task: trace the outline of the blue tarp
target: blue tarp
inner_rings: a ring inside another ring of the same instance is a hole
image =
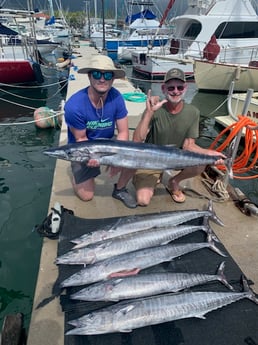
[[[55,24],[55,18],[53,15],[50,19],[45,21],[45,25],[48,25]]]
[[[14,36],[18,35],[19,34],[15,31],[7,27],[0,23],[0,33],[1,35]]]
[[[126,24],[130,24],[134,22],[136,19],[140,18],[151,19],[155,19],[156,17],[156,15],[151,11],[147,9],[143,11],[126,17],[125,22]]]

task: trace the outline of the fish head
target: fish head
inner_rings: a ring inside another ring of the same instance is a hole
[[[83,335],[102,334],[110,332],[113,330],[112,323],[112,313],[103,310],[98,312],[93,312],[85,315],[80,318],[76,319],[77,320],[68,321],[68,325],[69,324],[74,326],[77,327],[71,330],[66,333],[68,335],[76,334],[79,335]]]
[[[86,148],[79,145],[75,145],[71,144],[72,145],[67,145],[54,148],[51,148],[43,151],[43,154],[47,155],[51,157],[60,159],[68,161],[81,162],[87,162],[90,158],[90,153]]]
[[[75,273],[60,283],[61,288],[73,286],[76,286],[90,283],[95,281],[94,278],[94,276],[92,270],[89,270],[89,271],[85,268],[86,269],[81,269],[80,271]]]
[[[56,264],[85,264],[92,261],[93,259],[86,261],[82,255],[80,250],[72,250],[62,255],[57,257],[55,261]]]

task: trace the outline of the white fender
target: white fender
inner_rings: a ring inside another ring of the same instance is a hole
[[[61,206],[59,202],[56,202],[54,205],[53,212],[52,210],[51,225],[52,233],[57,233],[59,229],[61,220],[61,215],[60,217],[61,211]],[[55,212],[55,210],[59,212],[60,213]]]

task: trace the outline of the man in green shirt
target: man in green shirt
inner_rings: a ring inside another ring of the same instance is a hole
[[[195,143],[199,135],[199,122],[200,112],[195,106],[185,103],[183,97],[187,89],[184,71],[176,68],[172,68],[166,73],[162,87],[162,91],[166,98],[162,102],[158,96],[151,96],[151,91],[148,92],[148,97],[146,103],[146,108],[140,121],[134,133],[133,140],[139,142],[143,142],[161,145],[175,145],[182,149],[204,154],[215,155],[219,155],[217,164],[224,162],[221,158],[222,154],[216,151],[202,148]],[[147,206],[150,202],[156,186],[160,182],[163,171],[141,170],[137,170],[134,176],[133,181],[136,191],[138,205],[143,206]],[[174,201],[180,203],[185,201],[185,196],[181,190],[179,185],[181,181],[198,175],[205,169],[205,166],[201,166],[182,169],[177,175],[170,178],[168,182],[167,189],[170,193]]]

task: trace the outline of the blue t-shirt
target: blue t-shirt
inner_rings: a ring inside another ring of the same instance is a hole
[[[128,112],[126,108],[125,102],[120,92],[113,87],[109,91],[106,99],[103,108],[97,109],[92,105],[88,95],[88,87],[77,92],[70,97],[66,103],[64,108],[65,112],[65,118],[68,128],[68,143],[72,143],[76,142],[75,138],[69,128],[70,127],[80,130],[85,129],[87,138],[90,140],[101,138],[111,139],[114,135],[116,121],[126,117]]]

